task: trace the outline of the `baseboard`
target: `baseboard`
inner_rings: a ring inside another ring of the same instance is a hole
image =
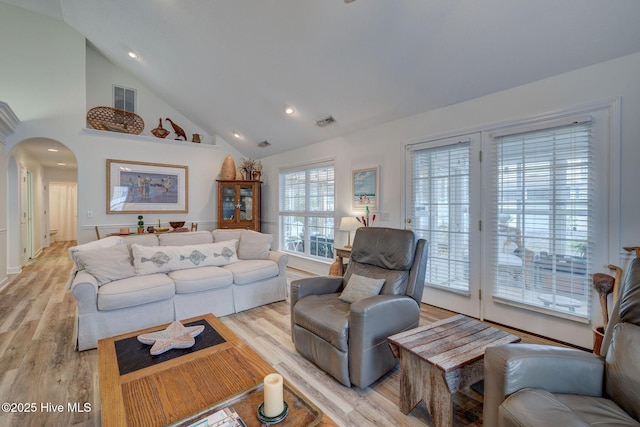
[[[8,267],[7,270],[7,274],[11,275],[14,274],[18,274],[22,272],[22,270],[21,266],[17,266],[19,267]]]

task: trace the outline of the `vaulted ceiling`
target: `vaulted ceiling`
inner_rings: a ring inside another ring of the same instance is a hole
[[[640,51],[640,0],[520,0],[360,0],[349,2],[336,0],[2,0],[65,21],[115,64],[135,75],[159,95],[208,133],[220,135],[249,157],[259,158],[333,137],[344,135],[384,122],[430,110]],[[337,123],[324,127],[316,126],[316,120],[331,114]],[[136,61],[126,56],[129,48],[140,54]],[[283,111],[288,104],[296,109],[289,117]],[[256,147],[264,139],[272,145],[266,148]]]

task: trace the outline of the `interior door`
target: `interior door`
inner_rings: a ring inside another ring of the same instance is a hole
[[[423,142],[407,146],[406,157],[407,182],[406,207],[406,228],[414,231],[418,237],[426,239],[429,245],[429,252],[423,302],[478,318],[480,317],[480,237],[479,226],[481,199],[480,158],[480,133]]]
[[[28,216],[27,173],[26,167],[22,164],[20,164],[20,193],[19,197],[20,203],[20,262],[21,266],[27,265],[28,259],[27,249],[28,243]]]
[[[27,184],[26,188],[27,194],[27,223],[26,232],[27,236],[26,247],[26,257],[31,260],[35,254],[35,246],[34,242],[35,238],[34,233],[34,204],[33,181],[33,177],[31,172],[27,171]]]

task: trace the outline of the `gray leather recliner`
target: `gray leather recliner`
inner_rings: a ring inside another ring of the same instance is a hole
[[[297,351],[346,386],[367,387],[393,368],[397,362],[390,350],[386,337],[418,326],[427,256],[427,248],[425,239],[416,240],[413,231],[371,227],[358,229],[354,239],[349,265],[344,277],[328,276],[307,278],[293,281],[291,285],[291,317],[292,337]],[[359,300],[351,304],[339,299],[339,295],[353,274],[377,279],[384,278],[385,282],[379,294]]]
[[[484,425],[501,427],[516,426],[640,426],[640,257],[631,262],[621,284],[620,295],[613,309],[602,344],[600,357],[582,350],[540,345],[507,345],[487,348],[484,361],[485,387],[483,415]]]

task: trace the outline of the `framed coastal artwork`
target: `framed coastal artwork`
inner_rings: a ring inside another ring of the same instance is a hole
[[[352,208],[355,210],[363,210],[368,207],[370,211],[375,211],[379,210],[379,202],[380,198],[379,185],[380,166],[371,167],[371,168],[352,170]]]
[[[107,202],[107,213],[188,213],[188,166],[107,159]]]

